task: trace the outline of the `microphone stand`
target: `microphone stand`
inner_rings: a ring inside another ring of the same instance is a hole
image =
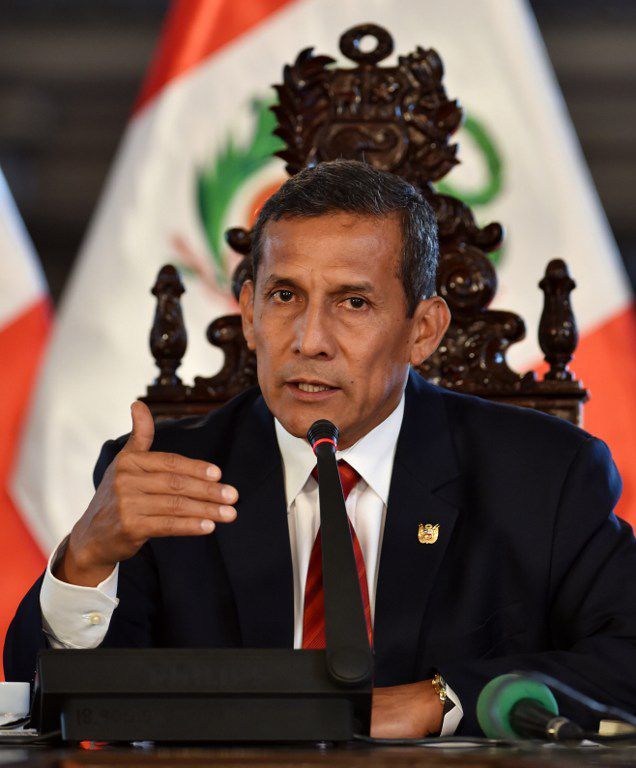
[[[317,457],[322,546],[323,581],[325,608],[326,659],[328,672],[336,682],[345,685],[358,685],[371,680],[373,669],[373,658],[369,642],[351,535],[339,473],[335,456],[339,430],[328,420],[321,420],[314,423],[308,432],[308,439]]]

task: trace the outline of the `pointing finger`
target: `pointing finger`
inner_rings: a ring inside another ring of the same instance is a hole
[[[218,482],[222,474],[219,466],[197,459],[193,459],[177,454],[155,451],[137,455],[134,462],[138,467],[147,472],[167,472],[185,475],[203,480]]]

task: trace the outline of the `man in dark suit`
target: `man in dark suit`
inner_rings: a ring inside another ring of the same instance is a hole
[[[310,647],[322,629],[316,602],[317,493],[305,431],[316,418],[329,418],[341,428],[339,454],[352,489],[346,501],[355,544],[361,552],[361,589],[370,620],[376,664],[372,733],[379,736],[419,736],[435,732],[479,734],[474,708],[480,690],[493,676],[517,670],[542,670],[597,698],[636,710],[636,544],[630,528],[611,513],[620,494],[620,479],[605,444],[565,422],[527,410],[502,406],[436,388],[408,369],[434,352],[449,325],[448,308],[433,292],[437,249],[433,212],[409,184],[357,162],[324,163],[291,179],[264,206],[254,231],[254,279],[242,288],[241,308],[247,344],[257,351],[259,385],[203,420],[188,419],[155,426],[144,404],[134,404],[132,435],[105,444],[95,471],[96,496],[21,605],[7,637],[4,666],[8,679],[31,679],[39,647],[56,646]],[[591,727],[595,718],[565,698],[561,710]]]

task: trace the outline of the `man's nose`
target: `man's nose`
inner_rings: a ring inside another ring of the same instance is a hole
[[[302,315],[297,318],[293,346],[293,351],[308,357],[321,357],[329,358],[333,357],[335,349],[335,342],[328,314],[322,306],[310,304]]]

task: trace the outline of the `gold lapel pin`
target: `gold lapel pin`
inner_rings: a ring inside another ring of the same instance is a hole
[[[440,525],[439,523],[434,525],[430,523],[424,524],[419,522],[418,533],[418,541],[422,544],[433,544],[437,542],[438,538]]]

